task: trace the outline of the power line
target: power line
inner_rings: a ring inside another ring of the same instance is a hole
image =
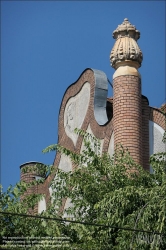
[[[41,219],[52,220],[63,222],[67,222],[79,224],[94,226],[109,228],[116,229],[124,230],[129,231],[141,232],[144,233],[153,234],[166,236],[166,234],[161,233],[154,231],[153,232],[151,231],[135,229],[128,228],[118,227],[107,225],[91,223],[87,222],[83,222],[74,220],[70,220],[58,218],[44,217],[46,216],[32,215],[22,214],[6,212],[0,212],[0,214],[5,214],[14,216],[29,217]]]
[[[113,86],[109,79],[107,77],[107,80],[113,89]]]

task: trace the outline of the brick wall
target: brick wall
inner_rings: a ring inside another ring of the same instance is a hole
[[[161,109],[150,107],[149,116],[149,120],[150,120],[156,123],[160,126],[165,130],[166,128],[166,115],[163,114],[163,110],[162,112]]]
[[[149,120],[153,121],[165,129],[165,117],[160,109],[149,107],[148,99],[144,96],[141,95],[141,82],[139,77],[129,75],[116,77],[113,82],[114,86],[114,98],[107,98],[107,113],[109,120],[105,125],[100,126],[96,121],[94,115],[94,97],[95,83],[94,72],[90,69],[86,69],[81,75],[76,82],[69,86],[64,95],[62,101],[59,114],[58,143],[63,146],[75,152],[79,153],[82,145],[82,137],[78,137],[76,145],[73,142],[67,135],[64,128],[64,114],[66,105],[69,99],[77,95],[86,82],[90,82],[90,100],[88,109],[81,128],[86,131],[89,125],[92,132],[98,139],[104,139],[102,152],[108,152],[109,145],[112,134],[114,130],[114,144],[120,143],[129,149],[132,157],[146,169],[149,170]],[[28,190],[28,193],[38,193],[45,194],[46,203],[48,207],[50,199],[49,187],[56,174],[56,170],[52,175],[48,176],[43,184],[33,187]],[[21,179],[27,182],[33,181],[35,173],[29,173],[25,174],[21,173]],[[55,170],[59,166],[61,154],[57,151],[54,161]],[[73,164],[72,168],[75,169],[76,165]],[[37,204],[35,210],[37,213]]]
[[[144,96],[142,96],[142,145],[143,151],[142,149],[143,159],[143,165],[144,169],[148,170],[148,171],[150,170],[149,159],[149,104],[148,99]]]
[[[78,94],[83,85],[87,82],[91,83],[90,84],[90,101],[89,105],[88,110],[81,128],[82,129],[86,131],[89,125],[90,125],[92,131],[95,136],[100,139],[103,139],[109,135],[107,134],[112,134],[113,127],[110,120],[106,125],[100,126],[96,121],[94,115],[94,98],[95,80],[93,71],[90,69],[86,69],[81,75],[78,80],[67,89],[62,100],[59,117],[58,142],[59,144],[76,152],[80,152],[81,147],[82,143],[82,138],[80,137],[79,136],[75,147],[72,141],[66,134],[64,127],[64,113],[66,105],[69,99],[74,96]],[[108,103],[107,105],[111,108],[112,103],[112,99],[108,99]],[[112,118],[112,111],[111,109],[108,113],[108,117]],[[105,150],[106,150],[106,145],[104,146]],[[58,163],[56,160],[55,158],[56,163]]]

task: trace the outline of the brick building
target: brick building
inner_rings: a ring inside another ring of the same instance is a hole
[[[164,109],[166,113],[166,103],[160,108],[154,108],[149,106],[148,98],[142,95],[141,90],[141,76],[138,70],[141,65],[143,57],[142,53],[137,43],[141,33],[125,18],[123,22],[113,33],[115,43],[110,55],[111,66],[116,70],[113,76],[113,97],[107,98],[108,84],[108,80],[106,74],[101,71],[88,68],[84,70],[76,82],[69,86],[63,96],[60,108],[59,115],[58,143],[71,150],[76,152],[80,152],[82,148],[82,138],[74,133],[74,128],[79,128],[89,132],[99,139],[100,139],[102,147],[102,152],[107,152],[112,156],[116,144],[119,143],[128,148],[134,160],[143,166],[146,170],[151,171],[149,163],[149,156],[154,153],[158,152],[165,151],[165,144],[161,141],[166,128]],[[44,193],[45,197],[38,205],[38,213],[47,207],[46,205],[51,195],[51,189],[50,184],[55,176],[49,176],[42,185],[31,190],[28,192],[35,192]],[[54,162],[54,165],[65,171],[73,170],[74,166],[69,158],[57,152]],[[27,181],[31,180],[38,174],[25,174],[21,173],[21,179]],[[21,165],[20,169],[30,164],[32,166],[36,164],[35,161]],[[65,205],[68,206],[68,200]]]

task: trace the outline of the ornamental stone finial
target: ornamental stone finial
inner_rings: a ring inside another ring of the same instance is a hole
[[[140,33],[136,28],[136,27],[129,22],[127,18],[125,18],[122,24],[118,25],[117,29],[113,32],[113,38],[117,40],[116,41],[110,55],[110,58],[111,66],[116,69],[120,66],[125,65],[133,66],[138,69],[141,65],[143,58],[142,52],[141,51],[137,43],[137,41],[140,37]]]

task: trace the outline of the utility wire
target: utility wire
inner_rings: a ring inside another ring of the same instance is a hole
[[[43,219],[49,220],[53,220],[63,222],[67,222],[79,224],[95,226],[109,228],[124,230],[128,231],[132,231],[146,233],[160,235],[166,236],[166,234],[161,233],[153,231],[153,232],[151,231],[135,229],[119,227],[112,226],[108,225],[98,224],[86,222],[77,221],[73,220],[70,220],[58,218],[54,218],[42,216],[34,215],[20,214],[16,213],[4,212],[0,212],[0,214],[5,214],[15,216],[13,215],[24,217],[29,217]]]
[[[113,89],[113,86],[109,79],[107,77],[107,80]]]

